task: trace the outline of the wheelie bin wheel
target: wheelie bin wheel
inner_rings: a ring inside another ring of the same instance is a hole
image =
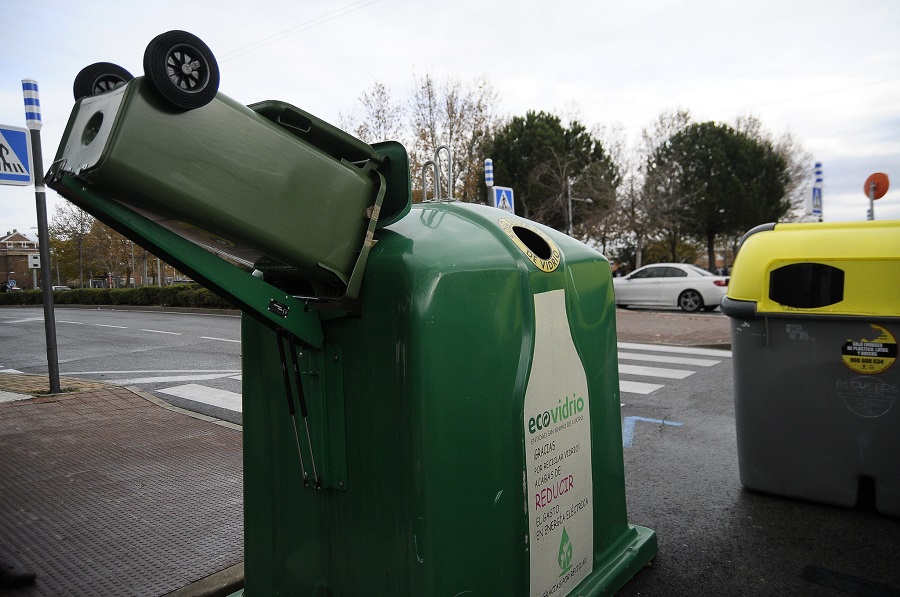
[[[112,63],[104,62],[98,62],[83,68],[75,77],[73,87],[73,94],[76,101],[86,97],[110,91],[126,83],[134,78],[132,74],[122,67]]]
[[[174,30],[159,35],[150,42],[145,51],[143,61],[144,74],[160,97],[173,106],[183,110],[190,110],[204,106],[213,100],[218,90],[219,80],[219,71],[217,63],[211,51],[205,43],[193,34],[178,30]]]

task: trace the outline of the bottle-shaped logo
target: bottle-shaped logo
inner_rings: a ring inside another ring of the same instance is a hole
[[[573,557],[573,549],[566,529],[564,526],[558,554],[558,563],[561,570],[560,577],[567,572],[571,566]]]

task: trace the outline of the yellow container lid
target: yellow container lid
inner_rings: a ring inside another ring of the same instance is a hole
[[[779,224],[755,229],[746,236],[738,252],[733,268],[727,296],[730,300],[754,302],[756,314],[786,314],[797,313],[862,316],[900,316],[900,220],[882,221]]]

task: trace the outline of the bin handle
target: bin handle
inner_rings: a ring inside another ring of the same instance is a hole
[[[424,202],[428,201],[426,189],[427,189],[426,184],[427,179],[426,176],[427,170],[430,166],[433,170],[434,190],[433,200],[440,200],[440,181],[438,164],[432,160],[428,160],[423,164],[421,176],[422,180],[422,201]]]
[[[440,185],[438,181],[435,185],[436,193],[435,199],[439,201],[453,201],[453,164],[452,153],[450,147],[446,145],[439,145],[434,152],[434,159],[436,171],[436,175],[435,180],[440,181],[440,154],[442,150],[446,150],[448,162],[448,190],[446,199],[440,196]]]

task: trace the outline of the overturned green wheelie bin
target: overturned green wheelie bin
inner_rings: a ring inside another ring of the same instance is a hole
[[[735,261],[729,289],[720,309],[732,319],[735,410],[740,477],[743,486],[760,491],[847,507],[872,499],[879,512],[900,517],[900,369],[897,365],[897,339],[900,334],[900,221],[763,225],[745,235]]]
[[[399,143],[368,145],[289,105],[271,101],[246,108],[219,93],[201,108],[173,110],[152,91],[153,81],[139,77],[77,102],[48,180],[60,193],[243,309],[242,333],[245,548],[245,595],[601,595],[613,593],[656,555],[654,531],[629,524],[626,517],[613,293],[609,265],[601,255],[563,234],[492,208],[454,202],[428,202],[411,207],[408,157]],[[234,130],[241,131],[241,159],[234,159]]]

